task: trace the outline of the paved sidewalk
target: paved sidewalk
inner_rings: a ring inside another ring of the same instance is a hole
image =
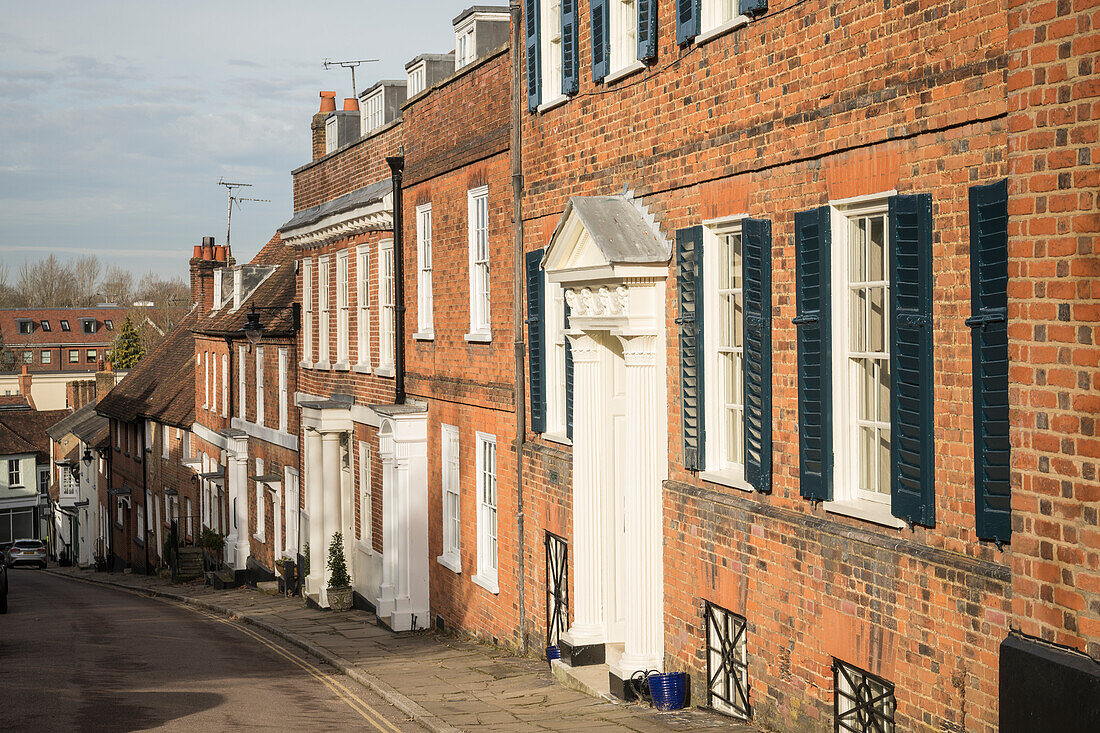
[[[72,568],[51,568],[49,572],[93,582],[114,585],[176,600],[251,623],[315,655],[377,693],[430,730],[451,733],[463,730],[522,732],[533,731],[673,731],[684,732],[726,730],[748,733],[758,731],[755,727],[738,725],[726,717],[696,709],[666,713],[638,704],[621,704],[595,699],[557,684],[544,662],[506,655],[501,650],[428,632],[394,634],[377,623],[375,615],[356,610],[339,613],[305,608],[300,599],[266,595],[253,589],[215,590],[198,582],[174,585],[164,579],[130,574],[100,573]]]

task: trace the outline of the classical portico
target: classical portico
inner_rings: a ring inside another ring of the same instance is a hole
[[[665,285],[671,248],[653,219],[630,195],[606,197],[576,197],[571,199],[555,231],[542,263],[549,282],[561,284],[569,310],[567,329],[573,360],[573,623],[561,637],[563,663],[572,666],[607,663],[611,692],[625,698],[624,684],[635,671],[663,667],[662,481],[667,477],[667,403],[665,365]]]

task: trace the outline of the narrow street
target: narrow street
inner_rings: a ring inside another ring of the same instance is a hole
[[[0,731],[30,731],[237,730],[247,728],[270,730],[332,730],[353,728],[393,733],[424,730],[367,689],[253,627],[168,602],[22,568],[9,570],[9,614],[0,617],[0,658],[5,688],[0,710]]]

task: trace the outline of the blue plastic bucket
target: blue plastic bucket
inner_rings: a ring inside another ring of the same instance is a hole
[[[650,693],[654,704],[658,710],[667,711],[678,710],[684,708],[687,682],[687,674],[682,672],[660,673],[650,674],[647,679]]]

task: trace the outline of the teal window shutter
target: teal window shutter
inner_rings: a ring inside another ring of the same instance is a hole
[[[768,6],[767,0],[739,0],[739,12],[743,15],[751,16],[755,17],[763,14],[767,12]]]
[[[676,0],[676,37],[678,45],[685,45],[694,39],[700,32],[701,0]]]
[[[891,196],[888,213],[889,238],[891,244],[890,287],[891,491],[891,507],[893,515],[907,522],[931,527],[935,525],[934,400],[932,297],[932,217],[930,194]]]
[[[637,34],[637,58],[647,62],[654,60],[657,54],[657,0],[637,0],[638,29]]]
[[[592,72],[593,82],[600,82],[609,72],[609,53],[610,49],[609,28],[609,11],[607,0],[590,0]]]
[[[541,54],[540,31],[540,5],[539,0],[525,0],[525,21],[526,41],[525,45],[526,59],[528,105],[530,111],[535,112],[541,103]]]
[[[999,546],[1011,540],[1010,444],[1009,440],[1007,283],[1008,201],[1007,179],[991,184],[971,187],[969,193],[972,315],[965,323],[972,328],[974,416],[976,530],[979,538],[996,542]]]
[[[577,93],[579,89],[579,58],[577,37],[579,23],[577,9],[579,0],[562,0],[561,8],[562,18],[562,93],[566,95],[572,95]]]
[[[536,433],[544,433],[546,428],[546,407],[545,330],[544,326],[545,302],[545,292],[543,272],[540,264],[545,250],[539,249],[525,254],[527,302],[528,350],[530,385],[530,406],[531,430]]]
[[[573,431],[573,414],[574,366],[570,339],[566,335],[564,339],[565,347],[565,363],[564,367],[565,377],[565,400],[566,432],[567,438],[572,439]],[[568,331],[570,308],[567,302],[563,302],[564,309],[563,320],[563,330]]]
[[[704,464],[704,424],[703,379],[704,353],[702,299],[702,226],[696,226],[678,230],[676,236],[679,313],[676,322],[679,327],[681,399],[684,468],[693,471],[703,470]]]
[[[831,236],[829,207],[825,206],[795,214],[796,291],[797,315],[794,320],[797,330],[798,410],[800,464],[800,492],[803,497],[814,500],[828,501],[832,499],[832,470],[833,466],[830,314]]]
[[[743,333],[744,455],[746,481],[760,492],[771,492],[772,443],[771,338],[771,222],[767,220],[744,219],[742,224],[743,278]]]

